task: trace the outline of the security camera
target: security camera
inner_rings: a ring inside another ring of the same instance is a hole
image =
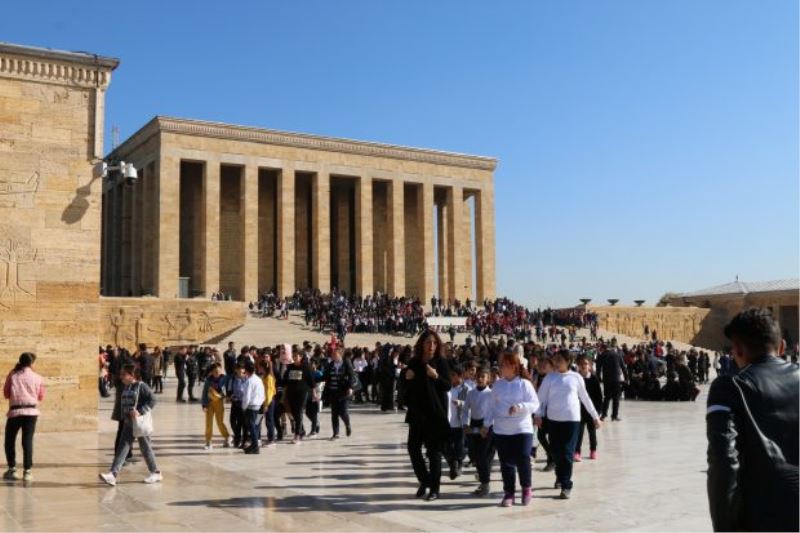
[[[126,163],[122,162],[120,165],[123,176],[125,183],[129,186],[133,186],[138,179],[138,173],[136,169],[132,163]]]

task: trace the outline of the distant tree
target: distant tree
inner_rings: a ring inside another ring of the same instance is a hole
[[[667,292],[661,297],[656,305],[660,307],[669,305],[671,300],[680,296],[680,293],[671,292]]]

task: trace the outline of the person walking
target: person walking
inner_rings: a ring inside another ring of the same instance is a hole
[[[224,421],[224,414],[225,410],[224,401],[229,381],[227,375],[223,374],[219,363],[214,363],[210,368],[208,377],[205,380],[201,398],[201,402],[202,408],[205,414],[205,444],[204,449],[210,452],[213,448],[212,440],[213,430],[213,422],[216,421],[217,427],[223,438],[223,447],[228,448],[231,443],[230,435]]]
[[[331,354],[331,360],[325,371],[323,379],[325,386],[323,393],[323,400],[330,405],[331,411],[332,435],[331,440],[339,439],[340,419],[344,422],[346,434],[349,438],[352,433],[351,422],[348,409],[354,380],[354,370],[349,360],[343,359],[343,347],[337,346]]]
[[[538,391],[540,403],[535,420],[537,425],[541,425],[544,418],[548,419],[551,451],[555,464],[556,481],[554,487],[561,490],[560,499],[569,499],[573,488],[572,471],[575,451],[581,420],[581,404],[594,421],[595,428],[600,429],[600,418],[587,392],[583,376],[569,369],[572,364],[572,353],[567,349],[560,349],[552,358],[554,370],[547,375]]]
[[[414,348],[414,354],[405,371],[406,388],[408,395],[408,406],[405,420],[409,427],[407,447],[412,466],[420,485],[415,496],[419,498],[425,497],[426,501],[433,501],[439,498],[441,473],[442,452],[449,434],[448,407],[448,398],[447,394],[451,387],[447,363],[444,357],[444,346],[437,333],[431,330],[426,330],[419,337]],[[422,446],[426,449],[428,465],[423,457]]]
[[[724,329],[724,334],[731,342],[733,359],[739,370],[738,374],[720,375],[711,384],[707,401],[706,425],[708,442],[707,488],[712,525],[715,531],[796,531],[800,530],[798,502],[798,457],[799,441],[798,410],[800,383],[800,372],[796,363],[785,362],[779,358],[786,351],[779,324],[768,310],[753,308],[737,314]]]
[[[33,441],[36,424],[40,413],[38,406],[44,399],[45,389],[42,377],[33,370],[36,358],[35,354],[28,352],[20,354],[18,362],[6,378],[3,389],[4,398],[9,399],[9,408],[5,430],[5,452],[8,468],[2,478],[6,480],[18,480],[18,475],[16,469],[16,440],[18,433],[22,431],[23,465],[23,481],[29,482],[33,479],[31,470],[33,465]]]
[[[174,358],[174,364],[176,377],[178,381],[177,386],[177,395],[176,402],[185,403],[184,393],[186,386],[186,369],[187,347],[181,347]]]
[[[611,404],[612,408],[612,421],[621,421],[619,414],[619,408],[622,386],[627,378],[626,366],[623,357],[619,352],[609,346],[597,359],[598,378],[603,385],[603,406],[601,420],[605,420],[608,414],[609,405]]]
[[[527,372],[514,349],[508,349],[500,356],[500,378],[492,385],[490,405],[481,429],[481,434],[485,439],[491,430],[501,467],[504,495],[500,505],[505,508],[514,505],[516,477],[519,477],[522,494],[521,504],[527,506],[532,498],[531,453],[533,441],[533,431],[532,416],[539,407],[539,399]]]
[[[123,419],[123,426],[118,446],[115,451],[115,456],[110,471],[98,475],[102,481],[111,486],[116,485],[122,468],[132,447],[134,439],[138,440],[139,446],[149,470],[149,475],[144,479],[144,483],[150,484],[162,481],[163,477],[157,466],[150,439],[151,428],[141,427],[139,419],[149,414],[152,410],[155,404],[154,396],[150,388],[144,383],[137,380],[135,366],[127,365],[122,368],[120,377],[124,387],[122,391],[120,409]]]
[[[245,360],[243,366],[246,378],[242,392],[241,405],[244,412],[250,438],[250,446],[244,449],[245,454],[260,454],[260,431],[261,417],[266,399],[264,385],[262,379],[255,374],[255,364],[249,360]]]

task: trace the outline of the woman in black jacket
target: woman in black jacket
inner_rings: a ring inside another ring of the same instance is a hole
[[[442,452],[449,433],[447,393],[451,387],[447,363],[443,355],[443,345],[438,335],[431,330],[427,330],[420,335],[414,349],[414,355],[410,361],[404,375],[407,398],[407,409],[406,421],[409,426],[407,447],[413,468],[420,484],[416,497],[424,497],[428,502],[439,498]],[[423,444],[425,448],[428,460],[428,465],[422,455]]]
[[[296,444],[302,439],[305,433],[303,426],[303,413],[308,398],[315,384],[313,376],[310,368],[300,352],[295,351],[292,353],[293,363],[287,366],[283,378],[284,392],[288,401],[289,408],[294,424],[294,436],[293,443]]]

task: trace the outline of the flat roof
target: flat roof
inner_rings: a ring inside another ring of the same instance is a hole
[[[382,143],[276,130],[208,121],[172,117],[159,115],[152,119],[115,149],[108,156],[131,152],[155,134],[162,132],[286,146],[325,151],[351,153],[369,156],[412,160],[436,164],[473,168],[492,171],[496,168],[497,159],[492,157]]]
[[[104,56],[82,51],[69,51],[40,47],[22,45],[0,41],[0,53],[5,53],[34,58],[42,58],[86,65],[97,65],[114,70],[119,64],[120,60],[116,58]]]
[[[800,279],[795,278],[791,279],[775,280],[760,282],[743,282],[738,280],[728,283],[691,292],[683,293],[678,296],[688,298],[695,297],[731,295],[740,295],[754,293],[766,293],[771,292],[794,291],[800,290]]]

